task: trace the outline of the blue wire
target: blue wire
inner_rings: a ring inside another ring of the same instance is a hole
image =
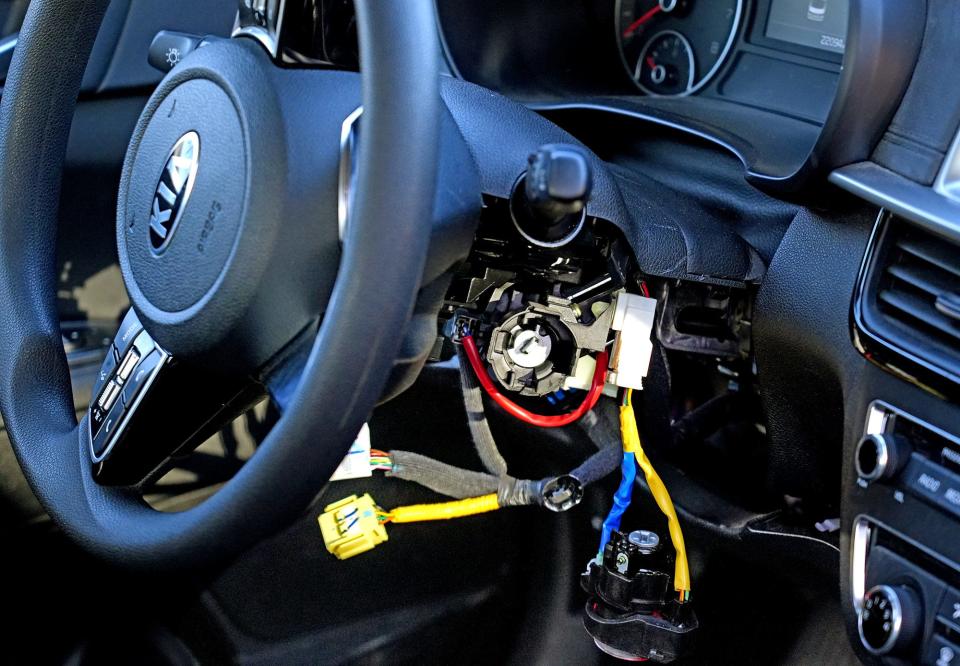
[[[597,558],[598,562],[602,560],[604,549],[610,538],[612,532],[619,529],[622,517],[631,502],[633,488],[637,472],[636,456],[631,451],[623,454],[621,469],[621,482],[614,496],[613,505],[602,526],[601,540]]]

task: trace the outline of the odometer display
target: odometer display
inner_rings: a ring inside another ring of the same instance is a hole
[[[720,68],[733,45],[742,14],[743,0],[617,0],[617,37],[624,66],[635,84],[647,94],[661,96],[681,96],[695,92],[704,86]]]

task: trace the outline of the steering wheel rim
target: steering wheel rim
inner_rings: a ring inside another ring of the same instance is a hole
[[[101,486],[92,479],[90,449],[84,421],[77,425],[56,308],[56,237],[59,188],[71,120],[83,72],[108,0],[63,3],[56,0],[33,0],[24,23],[0,105],[0,299],[6,315],[0,322],[0,408],[18,459],[30,485],[54,520],[89,551],[124,566],[158,571],[209,565],[239,552],[297,517],[327,480],[377,400],[400,344],[399,334],[410,313],[423,268],[429,240],[429,218],[434,197],[440,123],[439,48],[432,0],[391,3],[356,0],[361,53],[364,134],[359,146],[356,193],[335,285],[292,403],[252,459],[228,484],[199,506],[177,514],[154,512],[134,490]],[[365,339],[363,358],[356,357],[356,339]]]

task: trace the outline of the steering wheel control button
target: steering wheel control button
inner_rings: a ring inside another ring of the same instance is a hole
[[[92,449],[95,456],[102,456],[107,449],[111,440],[115,437],[118,430],[124,414],[124,406],[121,400],[116,400],[112,408],[105,414],[101,425],[94,435],[92,442]]]
[[[115,337],[114,342],[115,352],[118,359],[124,356],[143,328],[132,307],[126,314]]]
[[[106,383],[112,379],[116,371],[117,365],[117,357],[115,349],[112,344],[106,354],[93,387],[91,395],[91,402],[95,403],[100,396]]]
[[[156,344],[147,332],[145,331],[135,338],[134,346],[139,358],[143,358],[156,348]]]
[[[130,406],[133,402],[142,388],[153,375],[162,362],[163,358],[161,353],[157,350],[153,350],[137,365],[124,385],[122,394],[124,404]]]
[[[887,479],[892,479],[903,469],[910,457],[910,446],[899,437],[891,434],[869,434],[862,438],[856,447],[855,456],[855,467],[859,478],[867,483]]]
[[[858,631],[864,647],[873,654],[880,655],[904,651],[912,645],[918,636],[923,625],[923,608],[917,593],[907,586],[897,586],[879,585],[870,589],[865,596],[858,618]]]
[[[144,380],[137,381],[137,375],[140,369],[145,367],[143,361],[149,354],[161,355],[151,337],[142,327],[132,307],[127,313],[101,367],[94,389],[90,410],[90,432],[92,439],[92,450],[95,457],[102,456],[117,435],[126,407],[143,384]],[[148,376],[156,366],[154,362],[146,372]]]
[[[134,368],[137,364],[141,357],[139,352],[134,348],[127,352],[124,358],[119,365],[117,372],[117,378],[120,383],[124,382],[128,379]]]
[[[106,416],[106,412],[98,407],[97,406],[93,406],[90,411],[91,432],[95,435],[97,434],[102,426]]]
[[[119,384],[115,381],[110,381],[101,394],[97,402],[97,407],[105,411],[109,411],[113,406],[120,394],[121,388]]]

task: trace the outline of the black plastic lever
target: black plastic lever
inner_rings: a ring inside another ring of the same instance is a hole
[[[191,52],[220,38],[212,36],[204,36],[174,31],[164,30],[158,32],[152,41],[148,51],[148,61],[151,66],[163,72],[167,72],[171,70],[185,58]]]

